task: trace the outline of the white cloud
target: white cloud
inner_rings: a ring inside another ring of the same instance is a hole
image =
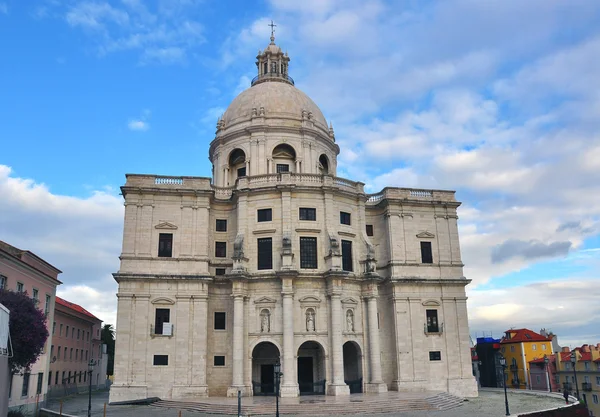
[[[128,128],[133,131],[145,131],[149,129],[149,124],[146,122],[142,120],[130,120],[128,124]]]
[[[8,7],[6,3],[0,3],[0,13],[4,14],[8,14]]]

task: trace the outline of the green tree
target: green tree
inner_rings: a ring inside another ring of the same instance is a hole
[[[115,340],[115,330],[111,324],[105,324],[102,329],[101,334],[101,338],[103,343],[107,345],[108,362],[107,365],[107,375],[113,375],[114,369],[114,362]]]

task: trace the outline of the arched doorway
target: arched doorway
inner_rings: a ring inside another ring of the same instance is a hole
[[[290,172],[294,172],[297,170],[295,168],[296,154],[295,150],[290,145],[284,144],[280,144],[273,149],[272,156],[275,170],[274,171],[275,173]]]
[[[362,393],[362,356],[360,350],[360,348],[356,342],[348,341],[343,346],[344,381],[350,388],[350,393]]]
[[[306,341],[298,348],[298,373],[297,371],[300,395],[325,395],[325,352],[323,348],[319,343],[312,341]]]
[[[261,342],[255,346],[252,352],[252,375],[253,395],[275,395],[274,365],[279,361],[280,357],[279,349],[273,343],[267,342]]]

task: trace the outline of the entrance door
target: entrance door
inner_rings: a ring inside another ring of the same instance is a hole
[[[264,394],[271,393],[275,393],[274,374],[274,365],[270,364],[261,365],[261,392]]]
[[[314,381],[313,376],[313,357],[298,357],[298,380],[300,393],[313,393],[313,385]]]

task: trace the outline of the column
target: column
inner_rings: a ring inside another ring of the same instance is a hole
[[[332,382],[327,386],[328,395],[350,395],[349,386],[345,384],[344,379],[343,354],[342,337],[342,327],[341,318],[342,314],[341,303],[341,293],[333,291],[330,295],[330,321],[331,325],[329,330],[331,334],[330,359],[332,363]]]
[[[246,159],[246,176],[250,176],[251,175],[250,170],[250,160],[248,159]]]
[[[370,363],[370,381],[366,386],[367,392],[387,392],[387,385],[382,381],[381,368],[380,345],[378,323],[377,317],[378,309],[376,296],[371,296],[367,298],[368,320],[368,331]]]
[[[283,361],[282,365],[283,379],[280,393],[282,397],[295,397],[299,395],[299,390],[297,382],[295,361],[294,346],[293,310],[293,292],[286,291],[282,293],[283,297]]]
[[[243,396],[245,392],[245,387],[243,381],[243,341],[244,319],[244,299],[242,294],[237,293],[232,295],[234,302],[233,329],[233,344],[232,379],[232,384],[229,388],[227,394],[228,397],[237,397],[237,392],[238,390],[242,391]]]

